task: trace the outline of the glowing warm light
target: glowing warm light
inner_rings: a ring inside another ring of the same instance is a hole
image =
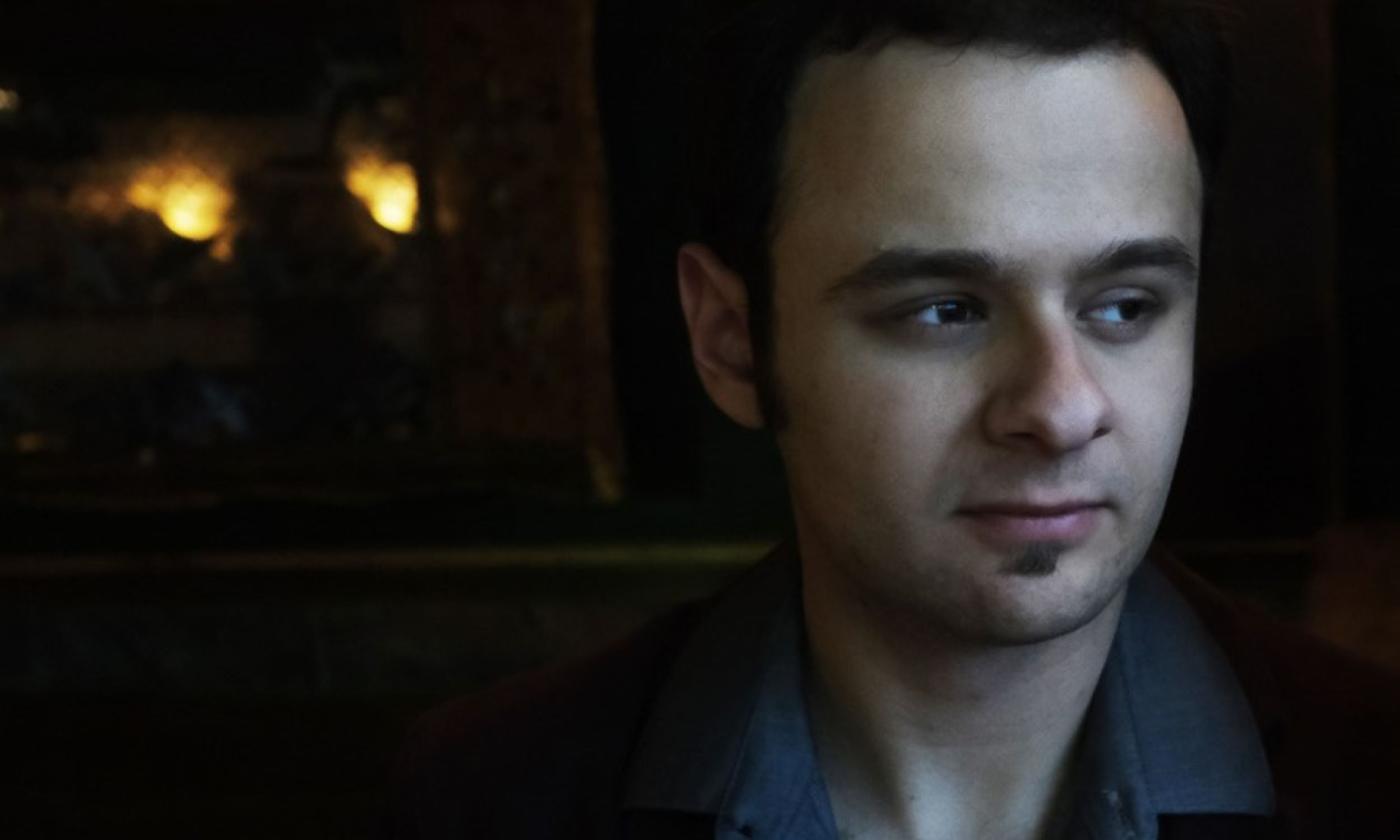
[[[22,102],[20,95],[16,91],[4,88],[0,88],[0,112],[11,112],[20,110]]]
[[[409,163],[389,162],[370,152],[354,157],[347,167],[345,183],[350,192],[362,201],[376,222],[388,230],[402,234],[411,232],[415,224],[418,208],[418,188],[415,174]]]
[[[214,242],[209,251],[210,256],[215,260],[222,263],[232,263],[236,255],[235,241],[233,236],[226,233],[221,235]]]
[[[199,167],[185,164],[151,166],[140,172],[127,191],[127,198],[137,207],[156,213],[170,230],[183,238],[199,241],[212,239],[226,229],[234,197],[221,181]]]

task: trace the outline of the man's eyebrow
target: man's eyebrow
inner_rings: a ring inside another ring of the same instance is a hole
[[[1137,269],[1152,268],[1165,269],[1191,284],[1196,282],[1198,275],[1198,264],[1190,249],[1180,240],[1174,237],[1125,240],[1113,243],[1081,265],[1079,271],[1080,276],[1087,277],[1111,275]]]
[[[986,280],[1005,275],[1012,269],[987,251],[964,249],[946,249],[930,250],[905,247],[883,250],[853,271],[837,279],[825,292],[826,299],[833,299],[848,293],[895,287],[912,280],[943,278]],[[1198,265],[1189,248],[1175,236],[1116,241],[1079,265],[1077,273],[1079,277],[1098,277],[1147,268],[1166,269],[1192,285],[1198,277]]]
[[[910,280],[937,278],[986,279],[1003,272],[1003,267],[994,256],[984,251],[961,249],[926,250],[915,248],[894,248],[882,251],[853,271],[842,276],[827,289],[825,296],[831,299],[853,291],[872,290],[897,286]]]

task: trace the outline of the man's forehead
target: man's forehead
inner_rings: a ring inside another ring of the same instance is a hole
[[[1061,57],[1013,52],[1011,47],[948,48],[905,40],[871,51],[819,57],[806,69],[793,100],[784,160],[783,216],[801,207],[815,208],[835,224],[842,215],[847,225],[899,217],[920,225],[977,224],[1003,213],[1006,203],[1041,203],[1048,210],[1064,206],[1066,195],[1091,204],[1099,194],[1110,197],[1120,212],[1124,195],[1133,195],[1167,213],[1197,215],[1203,189],[1184,113],[1168,82],[1145,56],[1128,50],[1098,51]],[[1159,222],[1174,230],[1180,227],[1175,218]]]
[[[877,52],[825,57],[813,63],[794,100],[773,245],[776,295],[813,295],[883,253],[956,251],[987,255],[1003,266],[1024,265],[1023,277],[1067,277],[1102,251],[1123,242],[1175,241],[1197,259],[1204,188],[1184,115],[1168,82],[1144,56],[1125,51],[1047,57],[973,48],[958,51],[899,41]]]
[[[785,159],[790,168],[813,158],[825,165],[841,165],[842,153],[918,155],[960,166],[994,155],[1000,164],[1017,161],[1068,168],[1100,162],[1106,154],[1160,151],[1159,140],[1175,140],[1182,151],[1191,151],[1190,134],[1182,108],[1165,77],[1141,52],[1099,50],[1067,56],[1045,56],[1003,46],[945,47],[901,39],[877,50],[819,56],[805,68],[791,102]]]

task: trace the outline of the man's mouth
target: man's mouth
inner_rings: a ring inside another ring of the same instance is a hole
[[[1009,501],[980,503],[963,507],[956,512],[956,517],[966,523],[979,539],[998,547],[1017,547],[1032,543],[1053,543],[1070,546],[1084,542],[1092,535],[1110,507],[1102,500],[1072,500],[1047,504]]]

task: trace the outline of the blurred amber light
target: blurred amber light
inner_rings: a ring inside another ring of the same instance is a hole
[[[199,167],[186,164],[158,164],[146,168],[137,175],[127,192],[127,197],[136,207],[156,213],[170,230],[183,238],[199,241],[212,239],[226,229],[233,200],[231,192],[220,180]]]
[[[18,111],[23,101],[17,91],[4,88],[0,88],[0,112],[9,112]]]
[[[408,163],[386,161],[376,154],[366,153],[354,157],[347,167],[345,181],[346,188],[363,203],[378,224],[395,233],[405,234],[413,231],[418,211],[418,186],[414,171]]]

